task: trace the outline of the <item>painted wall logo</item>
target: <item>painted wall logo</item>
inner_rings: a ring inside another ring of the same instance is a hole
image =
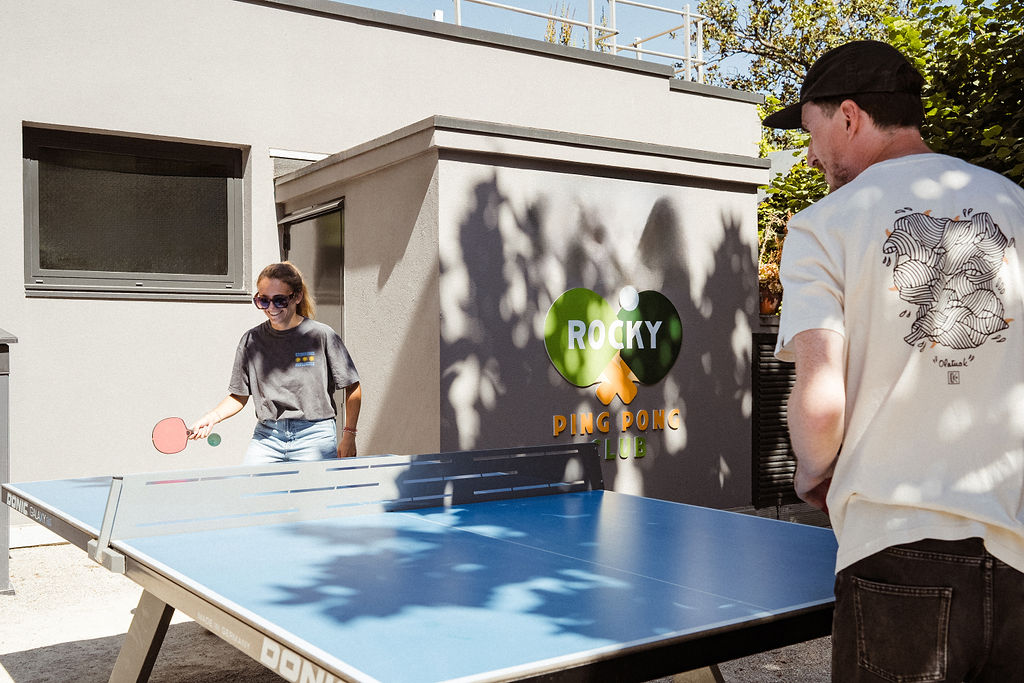
[[[577,288],[566,291],[552,304],[545,321],[545,345],[552,364],[566,380],[578,387],[597,385],[596,394],[604,405],[609,405],[616,395],[628,406],[637,394],[636,383],[650,385],[659,382],[673,367],[682,343],[682,324],[674,305],[661,293],[650,290],[640,292],[627,285],[619,294],[619,310],[615,311],[604,298],[589,289]]]
[[[545,321],[545,345],[552,364],[565,379],[577,387],[587,387],[597,384],[596,396],[607,407],[617,395],[623,404],[629,406],[637,395],[637,384],[651,385],[661,381],[675,364],[682,342],[682,324],[674,305],[661,293],[649,290],[641,292],[627,285],[619,294],[619,310],[615,311],[599,294],[580,287],[565,292],[552,304]],[[647,434],[681,429],[682,416],[679,408],[629,408],[615,416],[609,411],[583,411],[552,415],[552,436],[595,437],[606,459],[644,458],[648,453]]]

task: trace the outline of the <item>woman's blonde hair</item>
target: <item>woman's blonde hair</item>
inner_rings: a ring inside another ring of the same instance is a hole
[[[268,265],[261,272],[257,280],[257,286],[263,279],[276,279],[289,286],[295,294],[299,294],[300,298],[297,307],[297,313],[306,318],[314,319],[316,310],[315,299],[306,285],[301,271],[291,262],[286,261]]]

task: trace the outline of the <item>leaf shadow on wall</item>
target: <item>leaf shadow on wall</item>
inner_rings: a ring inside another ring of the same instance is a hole
[[[606,488],[705,505],[747,505],[750,500],[751,450],[750,397],[751,355],[750,312],[756,304],[756,275],[750,242],[742,240],[742,221],[723,210],[718,227],[684,230],[680,196],[693,195],[693,186],[665,185],[665,194],[651,204],[634,251],[625,254],[598,208],[556,193],[537,193],[525,202],[504,194],[496,170],[492,178],[474,186],[458,229],[457,258],[441,258],[442,341],[441,346],[441,450],[454,450],[504,447],[609,438],[616,453],[620,436],[643,436],[647,442],[647,455],[643,459],[615,458],[602,461]],[[561,377],[551,364],[544,349],[543,322],[551,303],[568,288],[585,287],[602,295],[617,309],[617,294],[624,285],[660,291],[673,302],[683,323],[683,347],[669,375],[656,385],[642,386],[629,407],[616,398],[606,408],[595,398],[594,387],[576,388]],[[620,431],[622,411],[680,409],[682,428],[660,432]],[[553,434],[553,415],[609,412],[609,433]],[[577,201],[576,224],[561,230],[553,224],[555,202]],[[703,234],[718,236],[714,247],[688,247],[685,237]],[[700,269],[706,280],[695,289],[690,264],[701,258],[712,261]],[[695,180],[699,189],[722,187]]]

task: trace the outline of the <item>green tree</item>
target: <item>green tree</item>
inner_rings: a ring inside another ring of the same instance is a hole
[[[808,69],[823,52],[854,39],[885,39],[888,34],[885,19],[890,16],[911,18],[920,0],[851,0],[824,2],[811,0],[700,0],[699,11],[707,17],[704,32],[708,79],[713,84],[764,94],[767,102],[759,113],[764,116],[798,99],[800,87]],[[759,207],[758,218],[759,257],[759,282],[763,290],[778,292],[777,270],[788,217],[827,194],[827,187],[822,176],[801,160],[784,174],[775,176],[765,189],[766,197]],[[763,129],[761,155],[784,149],[802,150],[807,144],[807,136],[799,132]],[[728,66],[738,62],[745,64],[744,68]]]
[[[779,279],[779,267],[788,219],[795,213],[805,208],[827,194],[828,190],[823,174],[809,167],[803,158],[785,173],[775,175],[768,185],[764,187],[765,197],[758,206],[758,265],[759,289],[774,293],[782,293],[782,288]],[[803,156],[802,150],[794,150],[793,155]]]
[[[886,35],[885,17],[910,17],[920,0],[849,0],[826,2],[819,0],[701,0],[698,11],[707,17],[704,34],[708,72],[711,82],[728,87],[766,94],[770,104],[789,103],[798,99],[799,89],[808,68],[824,51],[855,39],[883,39]],[[725,61],[738,59],[749,63],[746,69],[728,68]]]
[[[926,118],[921,134],[933,150],[959,157],[1001,173],[1024,187],[1024,29],[1024,4],[1017,0],[963,0],[957,5],[945,5],[933,0],[921,0],[922,6],[915,17],[888,19],[889,41],[913,59],[927,81],[923,92]]]

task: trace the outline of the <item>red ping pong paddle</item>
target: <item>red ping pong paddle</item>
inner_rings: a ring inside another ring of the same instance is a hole
[[[187,428],[182,417],[170,417],[161,420],[154,426],[152,434],[152,441],[156,449],[163,454],[175,454],[184,450],[188,443],[189,437],[193,432]],[[207,440],[211,446],[218,446],[221,440],[218,434],[210,434]]]

